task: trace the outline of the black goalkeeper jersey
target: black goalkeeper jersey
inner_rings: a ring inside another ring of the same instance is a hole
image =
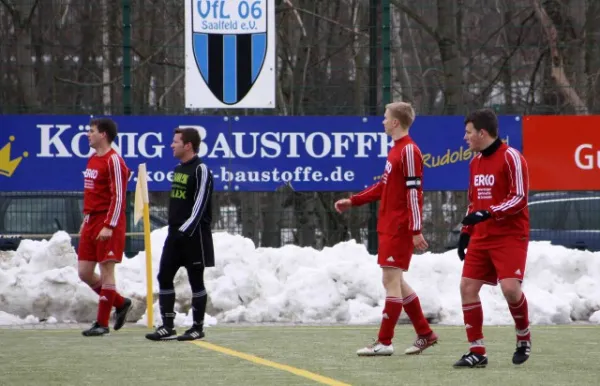
[[[169,212],[168,221],[170,229],[177,229],[188,236],[192,235],[199,232],[201,227],[211,225],[212,217],[212,205],[211,200],[213,189],[213,175],[204,163],[196,156],[185,163],[181,163],[175,167],[169,203]]]

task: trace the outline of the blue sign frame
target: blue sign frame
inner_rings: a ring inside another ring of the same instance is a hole
[[[174,129],[178,127],[196,127],[202,138],[199,155],[212,171],[217,191],[272,191],[288,183],[297,191],[359,191],[374,183],[383,172],[388,151],[393,141],[383,132],[382,117],[338,116],[259,116],[237,117],[203,116],[112,116],[119,126],[119,135],[114,144],[133,173],[127,189],[134,191],[138,164],[143,162],[147,164],[150,191],[169,191],[173,168],[179,163],[173,156],[170,148]],[[86,135],[90,117],[82,115],[64,115],[12,116],[0,116],[0,191],[83,191],[83,172],[93,150],[89,148]],[[409,133],[423,153],[425,166],[423,186],[425,190],[466,190],[468,185],[468,164],[473,155],[464,141],[464,118],[460,116],[419,116],[414,123]],[[499,116],[500,137],[517,150],[522,150],[522,120],[520,116]]]

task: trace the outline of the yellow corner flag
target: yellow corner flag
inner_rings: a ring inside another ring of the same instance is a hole
[[[148,185],[147,180],[146,163],[141,163],[138,168],[138,174],[135,192],[134,209],[134,224],[137,225],[139,220],[143,218],[144,241],[145,248],[146,264],[147,296],[147,322],[148,328],[153,329],[153,296],[152,273],[152,258],[150,232],[149,203]]]

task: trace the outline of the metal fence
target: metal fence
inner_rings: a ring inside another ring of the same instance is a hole
[[[185,110],[184,105],[184,3],[179,0],[102,0],[98,1],[2,0],[0,9],[0,114],[51,114],[215,115],[232,114],[255,115],[382,115],[384,104],[392,100],[412,101],[420,115],[462,115],[475,107],[490,106],[500,113],[523,114],[600,114],[600,2],[589,0],[560,1],[556,0],[425,0],[421,1],[387,0],[277,0],[277,108],[273,110]],[[216,228],[239,233],[254,240],[257,245],[277,246],[289,243],[320,248],[352,237],[375,248],[376,204],[340,216],[332,210],[334,200],[349,193],[316,192],[300,193],[283,190],[266,193],[217,193],[215,199]],[[453,230],[465,211],[465,192],[426,192],[424,229],[434,251],[445,250]],[[154,210],[165,208],[166,195],[152,194]]]

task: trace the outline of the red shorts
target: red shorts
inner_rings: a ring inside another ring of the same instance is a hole
[[[378,238],[378,264],[382,267],[389,267],[402,269],[404,271],[408,271],[414,249],[412,237],[412,234],[400,234],[392,235],[379,233]]]
[[[474,245],[468,247],[463,267],[462,277],[483,281],[487,284],[495,286],[501,280],[509,278],[514,278],[522,281],[524,277],[526,265],[528,246],[528,240],[520,240],[508,239],[503,245],[490,248]]]
[[[101,263],[108,261],[113,261],[119,263],[122,261],[125,245],[125,222],[121,221],[117,227],[113,229],[112,235],[110,239],[102,241],[97,239],[97,237],[104,226],[104,222],[106,219],[106,213],[94,215],[85,215],[84,224],[81,235],[78,250],[78,261],[91,261]]]

